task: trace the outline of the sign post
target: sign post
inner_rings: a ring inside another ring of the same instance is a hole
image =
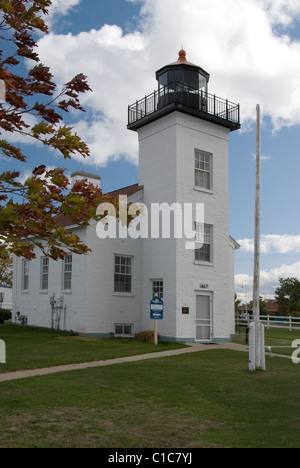
[[[163,300],[157,295],[151,300],[150,305],[150,316],[153,321],[154,319],[154,345],[158,345],[158,320],[163,320]]]

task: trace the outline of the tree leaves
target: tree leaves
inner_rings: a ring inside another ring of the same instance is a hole
[[[9,253],[4,247],[0,245],[0,284],[1,286],[5,286],[12,287],[13,277],[13,264],[12,257]]]
[[[40,62],[33,33],[46,33],[48,29],[41,14],[47,14],[51,0],[0,0],[1,19],[0,24],[1,42],[10,46],[0,52],[0,80],[4,80],[6,87],[6,103],[0,103],[0,132],[18,133],[27,138],[41,142],[45,146],[57,149],[66,160],[75,155],[80,155],[85,158],[90,155],[88,146],[71,127],[63,123],[62,114],[72,109],[83,111],[79,98],[80,94],[91,91],[84,74],[77,74],[58,91],[49,68]],[[74,225],[87,225],[92,217],[96,219],[96,208],[103,200],[109,201],[108,197],[104,197],[99,189],[81,180],[69,191],[69,180],[66,176],[64,167],[47,170],[46,164],[42,164],[43,154],[41,150],[41,163],[24,182],[20,182],[20,173],[16,171],[7,171],[0,174],[0,245],[5,246],[9,252],[31,259],[36,255],[35,249],[40,248],[44,254],[56,259],[64,257],[66,249],[79,254],[86,254],[89,250],[75,234],[60,224],[61,216],[67,216]],[[3,138],[0,142],[0,155],[17,160],[25,165],[28,160],[22,150]],[[27,74],[21,75],[17,67],[24,59],[32,61],[33,65]],[[33,115],[36,122],[33,126],[28,126],[26,115]]]
[[[275,292],[277,301],[279,305],[279,311],[281,315],[286,315],[287,313],[291,314],[296,310],[300,310],[300,281],[296,278],[279,278],[280,287],[277,288]]]

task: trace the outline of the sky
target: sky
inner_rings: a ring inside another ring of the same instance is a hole
[[[31,156],[27,170],[21,174],[24,179],[42,158],[49,167],[66,167],[69,174],[78,169],[99,174],[102,179],[102,187],[105,192],[136,183],[138,179],[138,143],[136,133],[127,130],[127,106],[156,89],[155,71],[176,60],[182,45],[187,52],[187,60],[199,65],[210,73],[209,92],[241,104],[241,130],[230,133],[229,158],[230,180],[230,234],[242,245],[235,258],[235,282],[237,295],[244,300],[252,300],[256,134],[256,105],[260,104],[262,117],[261,148],[262,152],[261,187],[261,296],[272,299],[280,277],[300,277],[300,224],[299,220],[300,174],[300,0],[162,0],[53,0],[50,13],[46,18],[50,33],[38,39],[38,52],[42,62],[50,67],[59,87],[79,73],[84,73],[93,91],[84,95],[81,101],[87,113],[72,112],[67,119],[90,147],[91,157],[87,160],[76,158],[67,162],[52,150],[46,150],[38,145],[29,148],[25,140],[14,137]],[[3,158],[0,164],[8,168],[11,163]]]

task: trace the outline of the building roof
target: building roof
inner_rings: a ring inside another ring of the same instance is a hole
[[[181,49],[178,54],[179,56],[177,61],[170,64],[167,66],[181,65],[183,65],[182,64],[191,66],[199,68],[198,67],[198,65],[196,65],[187,61],[186,56],[186,51],[182,49]]]
[[[231,244],[233,249],[235,250],[239,250],[241,246],[240,245],[232,236],[229,236],[229,240]]]
[[[112,198],[113,199],[117,198],[119,195],[123,195],[130,196],[144,188],[144,186],[140,186],[139,184],[133,184],[133,185],[125,187],[122,188],[111,192],[108,192],[107,195],[110,195]]]
[[[266,310],[269,312],[278,312],[279,305],[277,300],[275,299],[270,299],[265,301],[266,305]]]
[[[143,189],[143,187],[138,184],[133,184],[133,185],[125,187],[122,188],[111,192],[109,192],[105,195],[109,195],[113,199],[117,198],[120,195],[125,195],[128,197],[139,191]],[[62,227],[66,227],[69,226],[74,225],[74,222],[69,218],[62,214],[59,214],[54,218],[58,225]],[[87,172],[83,174],[87,175]],[[75,174],[79,174],[79,171],[78,173]]]
[[[196,71],[200,72],[202,76],[203,76],[207,79],[207,83],[209,81],[210,77],[209,73],[204,70],[204,69],[197,65],[187,61],[186,56],[186,51],[182,49],[181,49],[178,54],[178,60],[165,66],[156,72],[156,78],[158,79],[159,76],[166,71],[171,68],[179,66],[182,67],[190,67],[194,69]]]
[[[77,171],[73,173],[72,172],[71,177],[80,176],[84,178],[92,178],[96,180],[101,180],[101,177],[99,175],[91,174],[93,173],[88,173],[84,171]]]
[[[69,226],[74,224],[74,222],[66,216],[62,214],[60,214],[56,216],[55,215],[54,219],[59,226],[64,227]]]

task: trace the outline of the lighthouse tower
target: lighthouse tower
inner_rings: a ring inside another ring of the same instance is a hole
[[[204,221],[201,225],[194,221],[192,228],[202,234],[202,244],[196,244],[195,249],[186,249],[186,238],[176,238],[176,236],[142,239],[141,258],[142,271],[140,304],[142,329],[147,330],[152,329],[153,323],[150,318],[149,303],[155,287],[164,301],[164,318],[159,324],[160,339],[187,342],[228,341],[234,332],[234,251],[239,245],[229,236],[229,196],[228,145],[230,132],[240,128],[240,114],[239,105],[208,93],[209,74],[202,68],[187,61],[186,52],[180,49],[178,60],[156,71],[158,89],[149,96],[137,101],[128,108],[128,129],[138,132],[139,143],[139,185],[144,187],[143,202],[150,212],[154,203],[170,207],[175,203],[184,208],[185,204],[204,204]],[[168,213],[162,209],[161,217],[172,215],[172,209]]]

